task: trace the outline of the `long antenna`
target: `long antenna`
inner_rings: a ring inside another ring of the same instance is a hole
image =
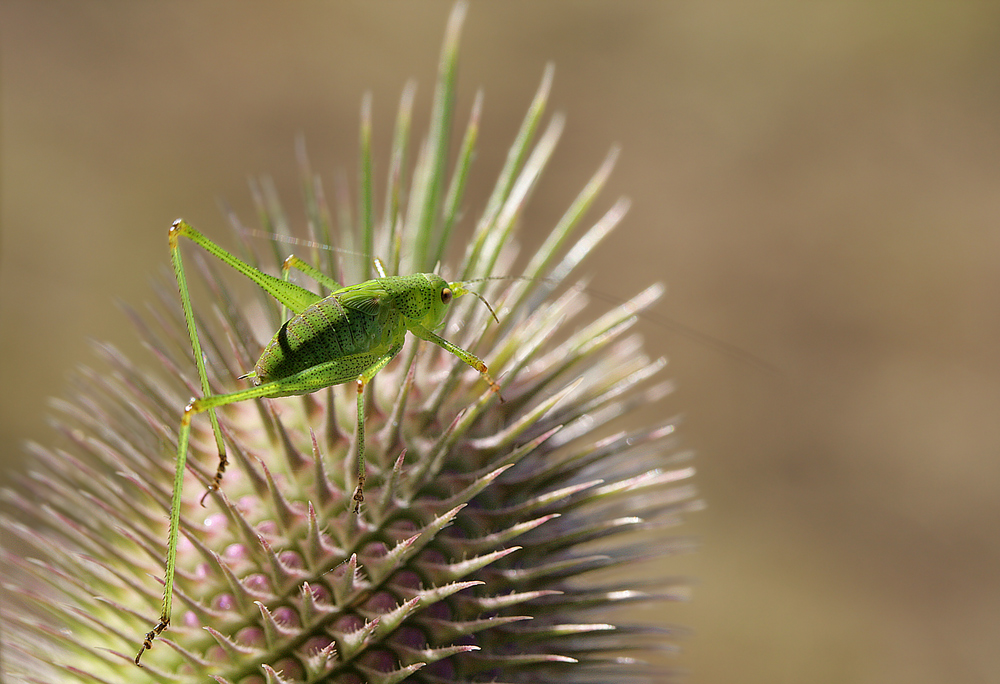
[[[752,366],[771,375],[778,376],[782,374],[775,365],[749,352],[735,344],[726,341],[670,318],[647,311],[641,314],[639,318],[644,318],[678,334],[705,345],[723,354]],[[449,284],[457,296],[472,293],[486,305],[494,319],[499,325],[499,319],[487,300],[479,293],[462,287],[462,285],[493,280],[510,280],[539,281],[560,284],[558,280],[552,278],[511,275],[507,276],[487,276]],[[252,228],[241,228],[240,231],[251,236],[281,242],[352,254],[359,254],[342,248],[315,242],[310,240],[272,233]],[[587,287],[585,292],[597,299],[613,304],[620,305],[625,300]]]
[[[450,283],[449,286],[452,290],[455,296],[461,296],[467,294],[474,294],[479,300],[483,302],[499,326],[500,322],[492,307],[482,294],[479,293],[464,287],[465,281],[460,282]]]

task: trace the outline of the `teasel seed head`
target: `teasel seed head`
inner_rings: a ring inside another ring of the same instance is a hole
[[[633,430],[616,427],[630,411],[662,400],[670,385],[655,380],[666,362],[647,358],[631,326],[663,291],[657,284],[589,323],[579,323],[587,294],[566,278],[624,215],[628,203],[620,200],[573,243],[572,236],[609,175],[616,153],[611,153],[522,272],[523,279],[483,279],[478,290],[497,310],[499,326],[472,297],[457,301],[441,335],[482,356],[503,385],[503,404],[486,389],[478,374],[441,349],[413,340],[372,382],[367,419],[368,480],[363,512],[353,514],[354,405],[349,384],[298,398],[232,404],[218,411],[233,463],[220,491],[198,506],[216,464],[208,421],[195,420],[185,491],[173,621],[138,670],[131,658],[159,605],[177,426],[188,396],[200,394],[182,316],[172,287],[163,286],[160,301],[141,312],[129,311],[155,362],[133,363],[108,344],[97,345],[101,370],[81,369],[73,396],[55,403],[59,446],[29,445],[29,473],[3,492],[3,667],[13,682],[214,682],[225,684],[663,681],[657,651],[673,648],[675,629],[619,621],[632,606],[685,598],[684,581],[661,577],[660,558],[691,546],[670,530],[697,506],[687,454],[676,447],[673,419]],[[316,248],[319,243],[347,244],[354,253],[382,255],[391,273],[426,272],[442,261],[458,217],[479,126],[482,98],[477,96],[453,168],[447,165],[459,30],[466,7],[458,5],[447,28],[429,134],[406,178],[413,88],[404,92],[397,120],[384,213],[376,219],[372,197],[370,104],[363,106],[361,184],[357,226],[334,226],[334,214],[300,147],[307,232],[299,247],[343,283],[368,279],[368,257]],[[486,207],[479,211],[466,255],[450,274],[464,281],[511,273],[517,252],[512,240],[528,196],[554,149],[563,121],[554,116],[539,135],[553,71],[548,68]],[[230,274],[199,258],[200,272],[215,307],[201,306],[198,324],[214,391],[232,391],[280,320],[275,301],[233,302],[225,292]],[[253,231],[231,216],[248,254],[279,252],[290,226],[269,182],[253,186],[263,227]],[[260,269],[277,274],[281,262],[261,257]]]

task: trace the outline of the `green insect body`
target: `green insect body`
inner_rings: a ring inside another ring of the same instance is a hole
[[[441,325],[452,295],[450,285],[434,273],[376,279],[339,289],[306,309],[285,323],[264,350],[252,373],[246,376],[259,384],[283,379],[313,368],[320,387],[354,380],[378,360],[403,343],[407,330],[412,328],[435,329]]]
[[[465,288],[462,282],[449,283],[435,273],[382,277],[345,287],[293,256],[285,260],[284,271],[296,268],[333,291],[326,297],[257,270],[215,244],[181,219],[172,225],[169,234],[172,261],[202,388],[202,397],[192,401],[184,410],[178,434],[176,467],[171,508],[162,610],[157,625],[147,634],[135,659],[137,666],[144,651],[152,647],[153,639],[169,626],[179,529],[179,514],[191,421],[196,413],[208,412],[219,452],[218,470],[204,497],[219,489],[228,460],[214,408],[254,398],[273,398],[306,394],[334,385],[355,382],[357,387],[357,449],[358,481],[353,497],[357,514],[364,499],[364,391],[367,384],[402,349],[407,331],[446,350],[482,374],[494,393],[500,390],[481,359],[432,332],[440,327],[454,298],[467,294],[480,295]],[[254,386],[226,394],[211,394],[192,309],[179,247],[179,237],[188,238],[259,285],[292,313],[264,350],[253,371],[241,377],[252,380]]]

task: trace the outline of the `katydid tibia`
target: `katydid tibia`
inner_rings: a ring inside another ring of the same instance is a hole
[[[452,299],[470,293],[480,298],[492,310],[482,296],[465,288],[465,282],[449,283],[434,273],[387,277],[377,261],[380,278],[345,287],[294,256],[285,261],[284,271],[294,267],[332,291],[326,298],[283,279],[263,273],[216,245],[181,219],[172,224],[169,234],[172,263],[180,292],[182,307],[201,383],[202,397],[193,400],[185,407],[177,439],[176,473],[173,485],[162,610],[158,623],[146,636],[134,662],[139,665],[142,654],[169,625],[179,530],[179,514],[191,421],[195,414],[208,411],[219,452],[219,467],[205,495],[219,489],[227,463],[225,446],[214,408],[254,398],[276,398],[310,393],[333,385],[355,382],[357,387],[357,485],[353,495],[356,513],[360,513],[365,481],[364,392],[366,385],[402,349],[407,331],[441,347],[481,373],[492,391],[499,394],[500,388],[481,359],[432,332],[442,325]],[[267,346],[252,371],[241,377],[253,381],[253,387],[224,394],[211,394],[178,244],[181,237],[186,237],[259,285],[291,312],[292,317],[284,323]]]

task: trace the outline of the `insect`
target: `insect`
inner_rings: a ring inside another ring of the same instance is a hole
[[[287,258],[284,269],[296,268],[333,292],[324,298],[291,282],[263,273],[226,251],[180,219],[170,227],[169,238],[172,264],[180,292],[182,307],[201,383],[202,396],[191,401],[184,410],[178,434],[175,478],[173,485],[162,608],[158,623],[146,636],[134,662],[139,666],[142,654],[169,625],[179,530],[179,514],[191,421],[195,414],[208,412],[219,453],[219,464],[214,478],[202,499],[219,489],[228,461],[215,407],[251,399],[283,397],[310,393],[333,385],[355,382],[357,389],[357,485],[353,495],[357,514],[364,499],[365,468],[364,455],[364,387],[402,349],[407,331],[441,347],[478,371],[497,395],[501,391],[481,359],[432,332],[441,325],[453,299],[470,293],[482,300],[496,320],[496,315],[481,294],[466,289],[464,282],[449,283],[434,273],[387,277],[377,260],[378,278],[345,287],[296,257]],[[275,334],[251,372],[241,377],[252,381],[254,386],[226,394],[211,394],[193,313],[179,247],[180,237],[186,237],[260,286],[294,314]]]

